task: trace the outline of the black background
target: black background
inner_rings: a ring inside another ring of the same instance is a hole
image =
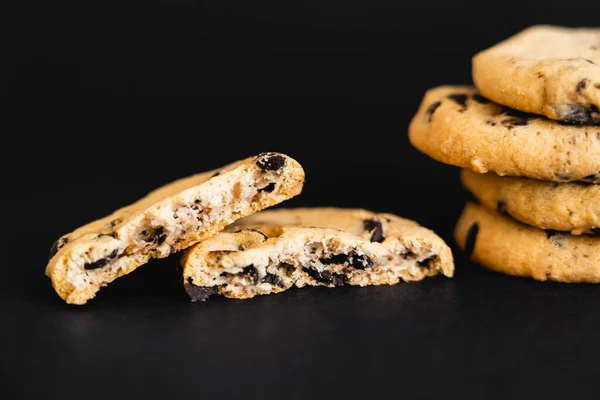
[[[470,58],[474,53],[533,24],[548,23],[572,26],[598,26],[599,2],[511,0],[500,2],[435,1],[229,1],[156,0],[120,2],[23,2],[1,15],[6,29],[1,86],[8,100],[3,108],[4,126],[3,160],[7,193],[4,251],[7,255],[1,279],[0,392],[2,398],[283,398],[439,397],[462,398],[581,398],[592,393],[600,373],[600,292],[596,286],[541,283],[494,274],[465,261],[453,243],[452,228],[467,197],[460,186],[457,168],[441,165],[417,152],[407,141],[407,126],[427,87],[470,83]],[[247,301],[216,299],[204,304],[188,304],[174,267],[178,257],[155,261],[106,287],[86,307],[67,306],[56,296],[43,274],[49,247],[57,237],[134,200],[160,184],[264,151],[284,151],[304,165],[308,177],[303,193],[284,206],[345,206],[391,212],[416,220],[439,233],[453,247],[457,266],[456,277],[387,287],[294,290]]]

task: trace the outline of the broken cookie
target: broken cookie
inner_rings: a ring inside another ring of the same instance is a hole
[[[231,298],[246,299],[258,295],[282,292],[294,286],[301,287],[308,285],[332,287],[346,285],[364,286],[369,285],[394,284],[404,281],[416,281],[439,274],[452,277],[454,269],[452,254],[448,246],[436,234],[412,221],[390,214],[378,214],[365,210],[326,208],[285,209],[265,211],[238,221],[223,232],[188,249],[182,258],[184,287],[192,301],[203,301],[216,293]]]
[[[120,209],[106,217],[88,224],[60,238],[52,247],[46,273],[60,297],[70,304],[83,304],[93,297],[99,289],[119,277],[129,273],[152,258],[162,258],[216,234],[229,224],[240,218],[288,199],[300,193],[304,182],[304,172],[300,164],[288,156],[278,153],[265,153],[231,164],[218,170],[199,174],[173,182],[152,192],[132,205]]]

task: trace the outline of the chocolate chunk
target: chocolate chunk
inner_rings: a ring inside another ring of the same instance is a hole
[[[561,234],[561,232],[559,231],[553,230],[547,229],[549,230],[545,230],[548,240],[549,239],[556,235]]]
[[[122,219],[115,219],[110,223],[111,227],[113,227],[121,223],[122,221]]]
[[[56,254],[69,240],[67,236],[59,238],[57,241],[56,240],[53,244],[50,251],[49,256],[49,260],[53,258]]]
[[[600,122],[600,116],[598,108],[592,104],[589,108],[581,105],[570,105],[569,110],[567,114],[562,117],[567,121],[579,124],[592,124]]]
[[[347,280],[347,276],[335,273],[332,274],[327,271],[319,271],[315,269],[311,268],[303,267],[303,271],[307,273],[307,274],[318,282],[329,284],[333,284],[336,286],[340,286],[344,285]]]
[[[581,93],[581,90],[585,89],[587,85],[587,79],[583,79],[577,84],[576,88],[576,92]]]
[[[466,103],[468,96],[465,94],[450,94],[452,95],[448,95],[447,98],[452,100],[464,108],[467,108]]]
[[[275,275],[276,274],[267,273],[264,278],[263,276],[262,282],[272,284],[270,285],[275,285],[281,288],[285,288],[285,285],[279,276]]]
[[[501,214],[509,216],[507,215],[509,215],[507,211],[505,202],[501,201],[498,201],[497,205],[497,209]]]
[[[433,255],[423,260],[417,262],[419,266],[424,268],[428,268],[432,265],[431,264],[436,257],[437,256]]]
[[[472,255],[475,248],[477,236],[479,231],[479,226],[477,222],[476,222],[472,224],[467,233],[465,244],[465,252],[466,256],[470,259]]]
[[[357,269],[361,269],[370,268],[374,266],[373,262],[368,255],[360,255],[355,252],[356,251],[351,251],[349,255],[349,261],[352,266]]]
[[[191,278],[188,278],[188,282],[184,283],[184,288],[190,298],[191,302],[206,301],[209,297],[218,293],[218,286],[207,287],[199,286],[194,285]]]
[[[486,104],[490,103],[490,100],[486,98],[479,94],[474,94],[473,97],[474,100],[482,104]]]
[[[284,167],[286,162],[285,157],[276,153],[263,153],[258,156],[256,161],[256,165],[263,170],[268,171],[275,171],[280,169]]]
[[[213,178],[220,175],[220,172],[218,171],[214,173],[211,177],[212,178]]]
[[[90,263],[88,263],[84,265],[84,269],[89,270],[100,268],[105,266],[117,258],[118,254],[118,249],[115,249],[107,256],[97,261]]]
[[[251,265],[244,267],[241,274],[243,275],[247,275],[251,277],[255,286],[259,281],[259,273],[257,269],[252,265]]]
[[[600,227],[593,227],[595,228],[591,228],[591,231],[593,235],[600,236]]]
[[[321,263],[326,265],[331,264],[346,264],[351,266],[357,269],[361,269],[370,268],[374,265],[371,259],[366,255],[358,255],[353,249],[348,255],[342,254],[335,255],[325,258],[320,259]]]
[[[262,188],[258,189],[258,192],[264,192],[262,191],[269,193],[273,192],[273,191],[275,188],[275,183],[269,183],[269,184]]]
[[[370,240],[372,242],[376,242],[380,243],[384,241],[382,224],[380,221],[374,220],[364,220],[363,225],[365,230],[372,233]]]
[[[429,118],[429,122],[431,122],[432,116],[433,114],[436,110],[441,104],[441,101],[436,101],[429,106],[426,111],[426,116],[427,114]]]
[[[165,240],[168,234],[164,233],[164,228],[162,227],[158,227],[150,231],[144,230],[141,233],[142,239],[147,242],[155,242],[158,244],[162,244]]]

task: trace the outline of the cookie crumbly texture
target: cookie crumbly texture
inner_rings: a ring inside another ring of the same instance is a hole
[[[526,112],[543,115],[556,120],[562,120],[580,124],[600,124],[600,28],[568,28],[552,26],[534,26],[474,56],[472,64],[472,73],[475,84],[484,96],[500,104]]]
[[[469,203],[465,208],[455,228],[455,237],[459,245],[472,260],[491,270],[515,276],[530,277],[540,281],[554,281],[572,283],[600,283],[600,238],[586,235],[576,236],[554,231],[547,231],[522,224],[510,218],[497,213],[477,204]]]
[[[192,301],[203,301],[212,295],[219,294],[229,298],[246,299],[258,295],[282,292],[292,287],[315,286],[370,285],[395,284],[401,281],[417,281],[440,273],[449,277],[453,276],[454,266],[451,250],[436,234],[412,221],[390,214],[379,214],[361,209],[305,208],[268,210],[243,219],[216,236],[200,243],[187,250],[182,259],[184,286]]]
[[[543,229],[571,232],[572,235],[589,234],[600,235],[600,185],[593,185],[581,183],[557,183],[514,177],[501,177],[493,173],[483,174],[475,173],[467,169],[463,169],[461,177],[463,184],[479,201],[483,205],[531,226]]]
[[[301,192],[304,181],[304,172],[299,163],[284,154],[276,153],[264,153],[258,156],[246,159],[216,170],[177,180],[152,192],[132,205],[120,209],[106,217],[88,224],[59,239],[53,246],[46,272],[59,296],[71,304],[83,304],[94,297],[98,290],[115,279],[131,272],[152,258],[162,258],[188,247],[221,231],[224,227],[240,218],[293,197]]]
[[[409,139],[416,148],[438,161],[470,169],[478,173],[495,172],[499,175],[519,176],[559,182],[580,181],[600,183],[600,126],[579,126],[558,123],[543,117],[518,112],[496,104],[481,96],[472,86],[444,86],[431,89],[426,93],[417,113],[409,125]]]

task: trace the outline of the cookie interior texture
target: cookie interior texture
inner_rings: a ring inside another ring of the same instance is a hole
[[[533,26],[475,55],[473,59],[473,79],[482,94],[496,102],[522,111],[545,115],[550,118],[580,124],[600,124],[600,29],[547,26]]]
[[[304,182],[304,171],[296,161],[286,155],[278,153],[264,153],[216,170],[199,174],[173,182],[152,192],[134,204],[118,210],[104,218],[86,225],[59,239],[53,246],[46,272],[58,294],[70,304],[83,304],[93,297],[100,288],[115,279],[132,271],[152,258],[161,258],[190,246],[221,231],[227,225],[240,218],[290,198],[300,193]]]
[[[465,208],[455,228],[456,241],[470,259],[491,270],[515,276],[529,277],[542,281],[552,281],[574,283],[600,283],[600,238],[588,235],[573,236],[563,232],[544,230],[528,226],[474,203],[468,203]]]
[[[558,183],[514,177],[501,177],[493,173],[483,174],[476,173],[464,168],[461,173],[461,179],[465,187],[487,208],[492,209],[526,224],[543,229],[562,231],[567,231],[575,235],[585,234],[600,235],[600,185],[596,185],[576,182],[570,183]]]
[[[450,249],[437,235],[413,222],[390,214],[377,214],[363,210],[321,209],[317,208],[264,211],[241,221],[222,233],[189,249],[182,258],[185,289],[193,301],[202,301],[215,294],[241,299],[253,297],[257,295],[281,292],[295,286],[315,285],[326,286],[395,284],[401,281],[417,281],[440,273],[449,277],[453,276],[454,266]]]
[[[419,108],[409,127],[409,139],[413,146],[438,161],[470,169],[479,173],[495,172],[499,175],[520,176],[558,182],[582,181],[590,183],[600,183],[600,126],[562,124],[537,115],[519,112],[494,103],[479,94],[475,88],[468,86],[442,86],[428,90]]]

